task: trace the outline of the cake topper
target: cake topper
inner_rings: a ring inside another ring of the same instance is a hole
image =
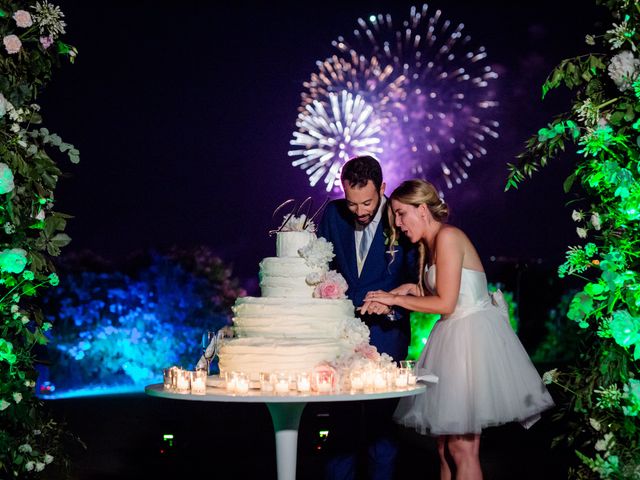
[[[269,235],[272,235],[282,231],[288,230],[293,225],[288,225],[292,219],[303,219],[302,225],[297,228],[293,228],[293,230],[299,230],[303,231],[309,228],[315,231],[315,225],[313,221],[328,203],[329,199],[328,196],[320,207],[310,216],[313,203],[312,197],[307,197],[299,206],[298,203],[295,199],[288,199],[277,207],[272,214],[272,218],[275,218],[276,214],[287,206],[291,206],[291,210],[285,215],[285,219],[280,226],[276,229],[269,231]]]

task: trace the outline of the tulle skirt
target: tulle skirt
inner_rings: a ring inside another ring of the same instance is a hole
[[[402,398],[394,414],[394,420],[423,434],[438,435],[480,433],[483,428],[511,422],[520,422],[527,428],[537,420],[541,412],[554,406],[553,401],[523,346],[508,322],[508,314],[501,294],[494,294],[496,305],[491,302],[465,309],[458,309],[451,315],[438,321],[435,325],[417,363],[418,374],[432,374],[438,376],[438,383],[428,383],[426,393],[417,396]]]

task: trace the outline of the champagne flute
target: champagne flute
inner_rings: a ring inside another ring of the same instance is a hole
[[[202,335],[201,346],[202,346],[203,356],[206,362],[206,367],[207,375],[211,374],[210,373],[210,366],[213,359],[216,353],[217,336],[215,331],[204,331]],[[212,349],[209,348],[213,341]]]

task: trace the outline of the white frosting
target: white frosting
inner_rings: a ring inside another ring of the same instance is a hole
[[[276,253],[277,257],[300,257],[298,251],[309,244],[309,243],[317,238],[315,233],[307,231],[283,231],[277,233],[276,244]]]
[[[321,268],[315,268],[308,266],[303,258],[283,257],[284,258],[272,257],[266,257],[260,264],[260,286],[263,297],[306,298],[311,298],[314,290],[314,286],[307,284],[305,280],[309,274],[316,272],[321,272]]]
[[[334,300],[328,299],[308,299],[292,300],[279,298],[245,297],[237,300],[232,308],[234,313],[234,325],[239,336],[257,336],[271,338],[304,338],[337,339],[341,338],[348,321],[354,319],[354,310],[353,303],[347,299]]]
[[[219,353],[220,370],[224,372],[241,371],[251,374],[253,378],[261,372],[290,372],[311,371],[318,363],[334,361],[345,349],[344,345],[335,340],[327,339],[277,339],[257,337],[236,338],[224,346]]]

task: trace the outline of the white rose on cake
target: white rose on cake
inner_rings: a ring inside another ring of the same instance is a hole
[[[359,346],[369,344],[370,340],[370,331],[367,325],[358,318],[352,317],[354,318],[346,318],[342,325],[341,339],[351,347],[355,351],[356,347]]]
[[[304,258],[307,264],[311,267],[325,268],[335,255],[333,252],[333,244],[321,237],[309,243],[304,247],[299,250],[299,254]]]

